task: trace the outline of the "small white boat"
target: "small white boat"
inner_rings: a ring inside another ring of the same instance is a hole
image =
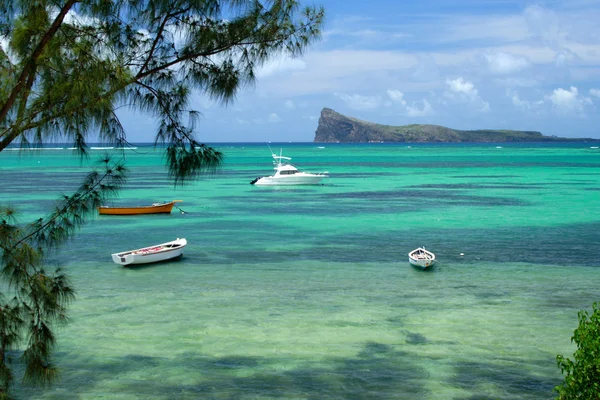
[[[435,254],[427,250],[423,247],[420,247],[408,253],[409,258],[409,262],[411,265],[425,269],[430,267],[434,265],[436,261],[435,258]]]
[[[115,263],[126,266],[132,264],[145,264],[163,261],[175,258],[180,256],[183,254],[183,250],[187,243],[185,238],[179,238],[170,242],[143,248],[112,254],[112,258]]]
[[[272,154],[275,172],[273,176],[259,177],[250,182],[251,184],[258,185],[312,185],[319,184],[323,179],[328,177],[327,172],[319,173],[311,173],[299,171],[296,167],[289,162],[292,158],[282,156],[280,151],[280,155]]]

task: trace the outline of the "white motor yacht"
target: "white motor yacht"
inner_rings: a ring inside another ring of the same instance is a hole
[[[315,185],[320,183],[323,179],[328,177],[328,172],[316,173],[303,172],[289,162],[292,158],[282,156],[280,151],[280,155],[272,154],[275,172],[272,176],[259,177],[250,182],[251,184],[258,185]]]

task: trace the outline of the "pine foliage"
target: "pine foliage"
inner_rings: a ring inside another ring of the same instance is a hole
[[[63,269],[58,267],[53,273],[46,272],[44,265],[45,255],[68,241],[89,216],[95,213],[98,206],[116,194],[124,182],[126,171],[125,167],[106,158],[103,162],[103,169],[89,174],[79,189],[72,196],[63,196],[52,213],[27,225],[19,225],[13,209],[0,206],[0,275],[5,283],[5,292],[0,294],[0,396],[7,393],[14,377],[10,367],[10,359],[6,356],[8,351],[16,350],[20,344],[25,346],[22,356],[25,365],[24,382],[38,384],[51,384],[58,376],[57,369],[50,360],[56,343],[54,327],[68,322],[67,306],[74,299],[75,291]]]

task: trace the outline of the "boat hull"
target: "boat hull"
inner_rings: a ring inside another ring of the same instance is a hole
[[[300,176],[297,176],[301,174],[296,174],[293,176],[271,176],[258,178],[253,184],[260,186],[299,185],[313,185],[320,184],[323,179],[327,177],[326,175],[311,175],[307,174]]]
[[[115,253],[111,255],[114,262],[124,266],[146,264],[160,262],[170,260],[181,256],[187,243],[186,239],[178,239],[174,241],[158,245],[119,253]]]
[[[410,257],[409,258],[409,263],[413,266],[424,269],[426,269],[431,267],[435,264],[435,260],[426,260],[428,261],[422,260],[416,260]]]
[[[132,207],[112,207],[104,206],[98,207],[98,211],[100,215],[133,215],[152,214],[171,213],[172,209],[174,206],[175,202],[170,202],[157,205],[146,206]]]

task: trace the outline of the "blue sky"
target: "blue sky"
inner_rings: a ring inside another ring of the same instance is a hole
[[[325,0],[314,2],[325,7],[326,21],[321,41],[316,43],[300,58],[277,57],[259,69],[255,86],[242,89],[233,103],[226,106],[210,101],[201,94],[195,96],[193,107],[203,114],[196,133],[201,142],[247,142],[276,141],[309,142],[313,140],[321,110],[326,106],[346,115],[372,122],[390,125],[435,124],[457,129],[507,129],[540,131],[545,135],[600,138],[600,0],[543,1],[465,0],[411,1],[389,0]],[[144,115],[125,115],[123,119],[131,142],[152,141],[155,128],[152,120]]]

